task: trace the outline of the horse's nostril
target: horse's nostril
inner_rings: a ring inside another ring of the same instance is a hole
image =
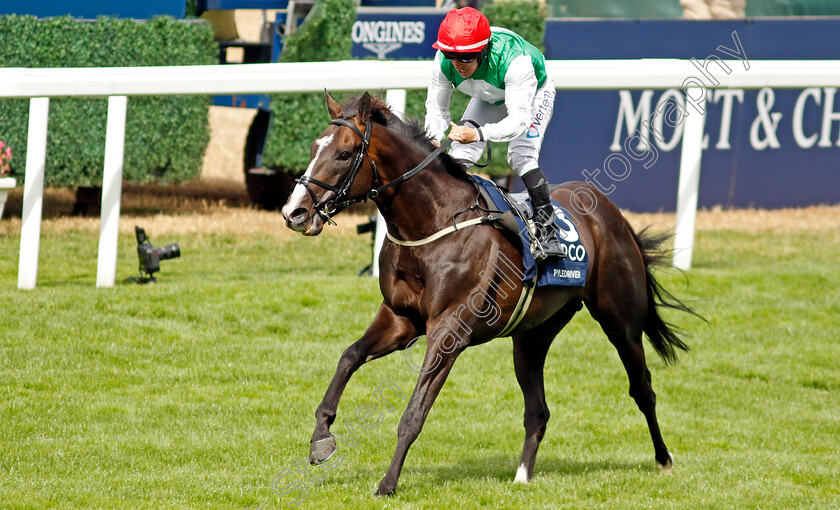
[[[297,208],[289,215],[289,219],[293,221],[301,221],[306,219],[307,214],[307,210],[304,208]]]

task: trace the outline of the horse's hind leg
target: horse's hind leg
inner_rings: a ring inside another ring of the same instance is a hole
[[[629,382],[629,393],[646,419],[651,436],[655,451],[655,457],[658,467],[664,472],[669,472],[673,465],[673,459],[662,438],[655,410],[656,404],[656,397],[651,384],[651,375],[646,365],[645,353],[642,341],[642,319],[632,320],[636,314],[607,317],[601,316],[598,319],[609,339],[617,350],[628,376]]]
[[[514,363],[517,380],[523,393],[525,406],[524,415],[524,425],[526,432],[521,459],[514,482],[526,483],[532,478],[538,447],[543,437],[550,414],[545,398],[544,381],[544,363],[549,347],[557,334],[580,308],[579,300],[576,304],[569,304],[548,320],[533,329],[514,335],[513,340]]]

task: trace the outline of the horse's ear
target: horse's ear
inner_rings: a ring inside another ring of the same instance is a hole
[[[365,92],[361,97],[358,102],[358,118],[360,123],[364,123],[370,118],[371,97],[369,93]]]
[[[330,96],[326,89],[324,89],[326,105],[329,113],[332,119],[338,118],[343,114],[343,110],[339,104]]]

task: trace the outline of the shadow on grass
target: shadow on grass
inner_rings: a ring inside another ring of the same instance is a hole
[[[519,462],[519,454],[508,456],[498,455],[490,457],[468,457],[454,464],[443,466],[422,467],[418,466],[406,467],[401,478],[409,477],[414,474],[431,476],[435,481],[441,483],[454,480],[495,478],[501,481],[513,481]],[[534,472],[534,480],[545,474],[558,474],[564,476],[584,476],[588,473],[606,471],[627,471],[652,472],[656,469],[653,461],[636,463],[620,462],[607,459],[596,461],[582,461],[548,456],[542,457],[538,455]],[[384,466],[382,473],[383,477],[388,466]]]
[[[89,288],[96,284],[96,274],[81,274],[65,276],[59,277],[47,274],[38,278],[37,287],[61,289],[64,288]],[[119,279],[117,279],[117,284],[119,284]]]
[[[519,460],[518,455],[506,456],[502,455],[475,457],[468,457],[450,465],[407,466],[402,470],[397,491],[397,498],[402,494],[410,498],[412,494],[424,493],[430,488],[446,484],[466,482],[470,484],[488,480],[502,485],[513,484]],[[600,472],[624,472],[653,473],[656,469],[651,458],[638,463],[621,462],[606,459],[598,461],[582,461],[547,456],[537,459],[533,481],[537,483],[555,474],[561,477],[584,477]],[[383,462],[381,466],[354,466],[349,469],[339,469],[328,478],[322,488],[328,490],[330,485],[337,487],[356,487],[361,484],[370,489],[371,496],[388,469],[388,462]]]

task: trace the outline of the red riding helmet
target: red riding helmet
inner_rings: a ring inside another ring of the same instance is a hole
[[[471,7],[466,7],[459,9],[453,9],[446,15],[439,28],[437,41],[431,47],[446,52],[465,53],[480,52],[487,44],[491,36],[490,24],[487,18],[477,10]]]

